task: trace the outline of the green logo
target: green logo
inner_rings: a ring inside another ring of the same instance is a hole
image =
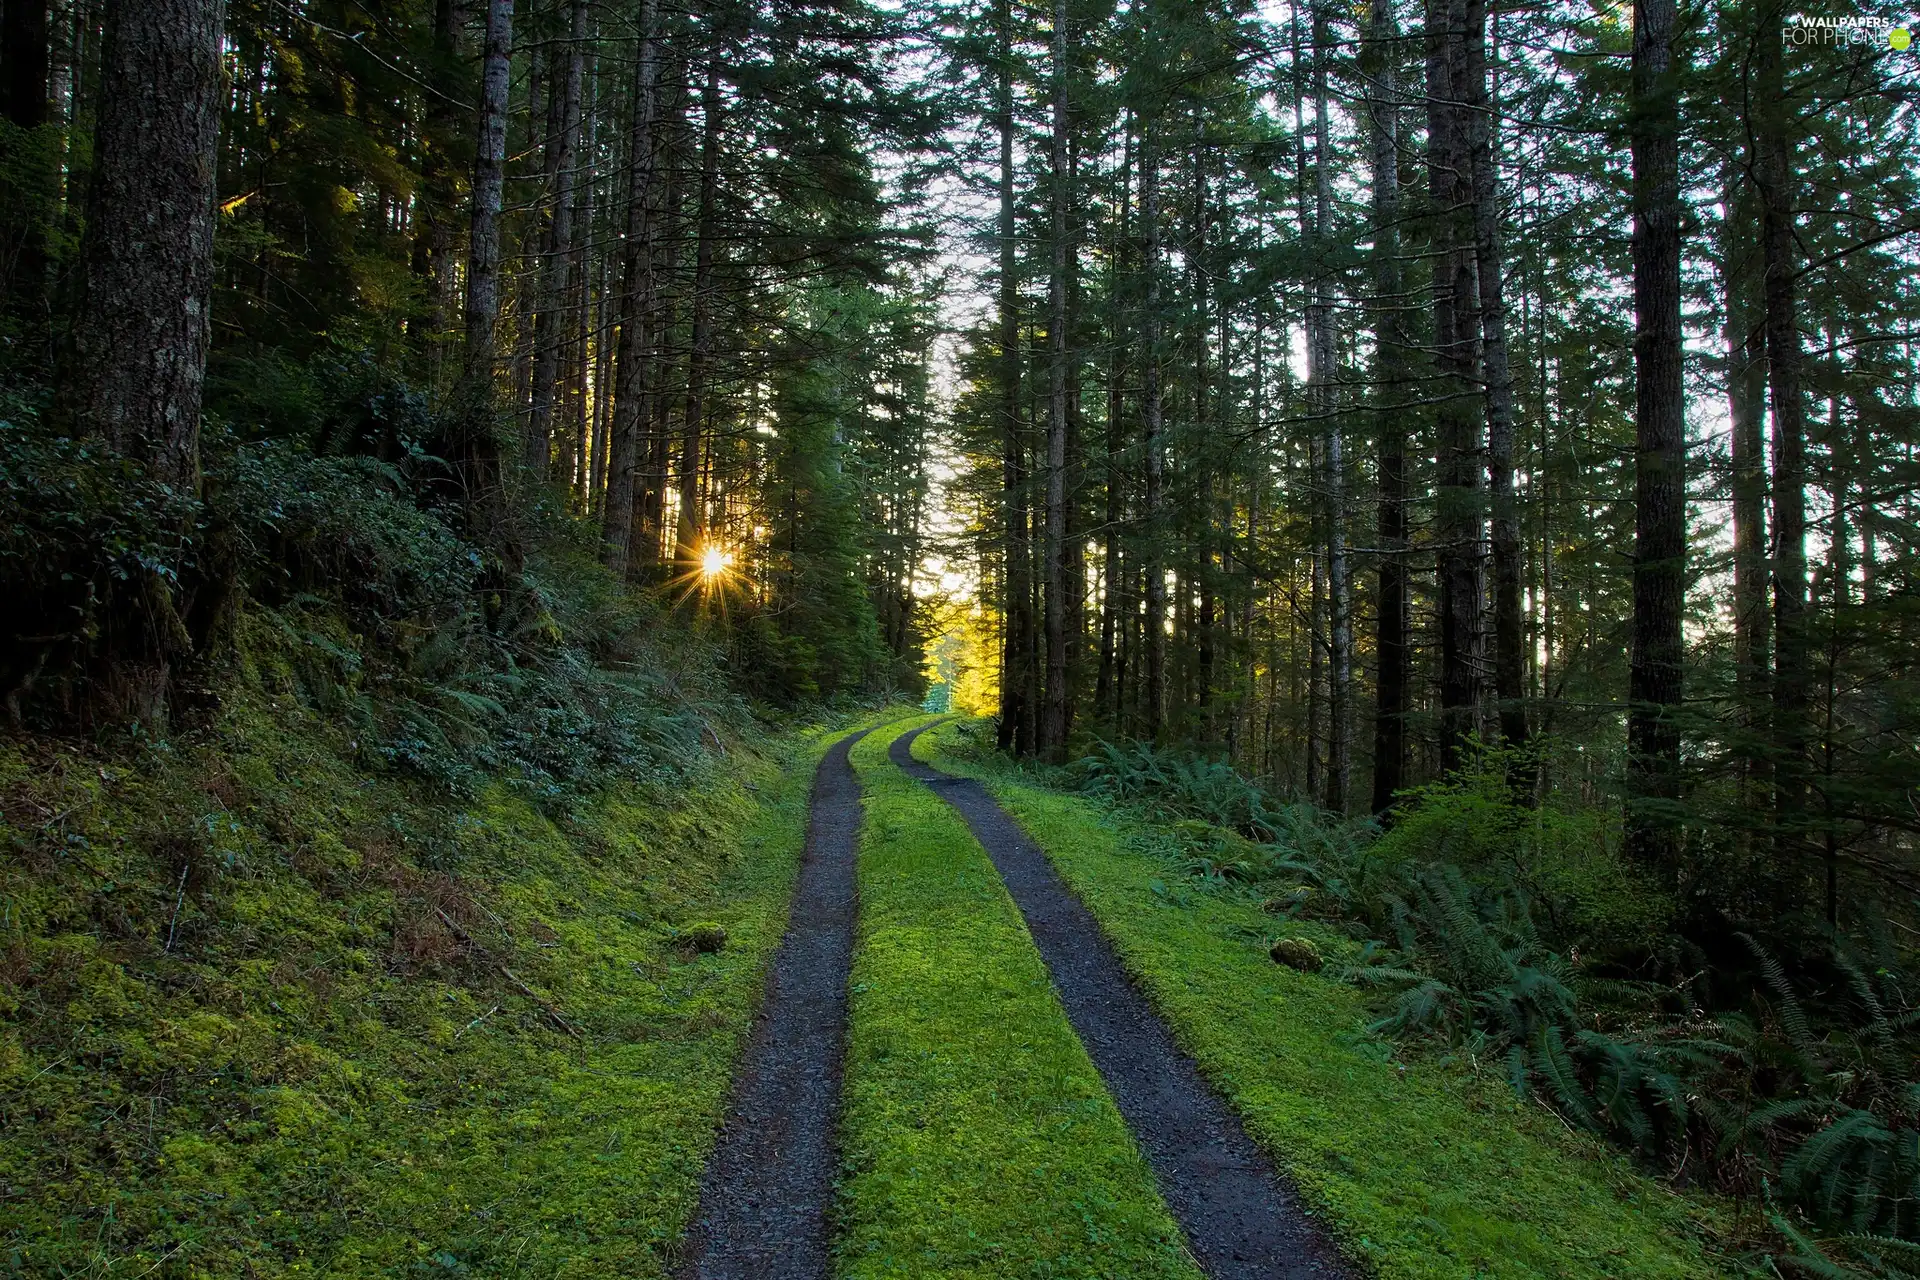
[[[1889,33],[1888,39],[1891,47],[1897,51],[1905,51],[1911,46],[1911,33],[1905,27],[1895,27]]]

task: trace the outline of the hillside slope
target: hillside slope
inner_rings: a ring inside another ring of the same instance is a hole
[[[356,767],[344,731],[285,697],[240,695],[196,738],[102,754],[52,740],[8,741],[1,756],[0,891],[0,1270],[27,1275],[665,1275],[768,953],[777,941],[804,828],[813,735],[735,746],[689,774],[609,787],[562,809],[542,810],[523,789],[494,780],[468,799]]]

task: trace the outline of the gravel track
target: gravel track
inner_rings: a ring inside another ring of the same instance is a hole
[[[925,727],[897,738],[889,751],[892,762],[937,792],[960,814],[999,871],[1044,959],[1067,1013],[1155,1174],[1161,1194],[1186,1234],[1188,1245],[1212,1280],[1303,1280],[1348,1276],[1337,1251],[1246,1132],[1237,1115],[1215,1094],[1129,977],[1089,909],[1063,884],[1046,856],[977,781],[947,774],[913,759],[910,747]]]
[[[687,1262],[680,1274],[693,1280],[823,1280],[831,1274],[829,1214],[837,1165],[836,1131],[839,1115],[854,925],[857,909],[855,866],[862,811],[860,790],[848,753],[865,731],[841,739],[825,754],[814,778],[808,835],[785,934],[771,964],[764,998],[735,1078],[728,1113],[703,1176],[698,1209],[687,1231]]]

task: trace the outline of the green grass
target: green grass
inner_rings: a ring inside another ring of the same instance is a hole
[[[860,856],[861,925],[855,965],[842,1132],[844,1175],[837,1208],[841,1273],[848,1277],[1126,1278],[1200,1280],[1130,1135],[1051,991],[1043,964],[987,856],[952,809],[884,759],[897,727],[873,733],[853,750],[866,793],[867,819]]]
[[[916,743],[916,755],[985,781],[1088,905],[1187,1049],[1246,1119],[1250,1129],[1342,1233],[1348,1249],[1388,1280],[1467,1277],[1691,1277],[1724,1274],[1700,1240],[1723,1221],[1717,1205],[1675,1194],[1591,1140],[1566,1132],[1559,1120],[1463,1063],[1396,1057],[1392,1047],[1362,1033],[1369,1009],[1357,989],[1280,967],[1267,958],[1266,943],[1282,931],[1312,931],[1278,923],[1241,895],[1206,892],[1160,857],[1134,851],[1122,820],[1092,802],[1033,786],[1009,772],[939,753],[954,729],[945,726]]]
[[[338,727],[265,694],[235,698],[216,726],[193,741],[107,757],[40,740],[0,744],[0,1273],[30,1276],[663,1276],[684,1223],[768,954],[779,939],[805,826],[808,785],[825,733],[735,747],[702,778],[614,788],[555,815],[498,784],[467,803],[357,770]],[[716,955],[696,955],[677,935],[706,921],[724,926],[730,942]]]

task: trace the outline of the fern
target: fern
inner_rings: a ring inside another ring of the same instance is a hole
[[[1873,1268],[1873,1275],[1889,1277],[1920,1277],[1920,1243],[1890,1236],[1865,1233],[1856,1233],[1835,1238],[1827,1242],[1830,1246],[1841,1249]]]
[[[1810,1026],[1805,1013],[1782,966],[1777,959],[1749,934],[1742,932],[1737,935],[1748,947],[1754,956],[1763,977],[1778,999],[1778,1015],[1806,1079],[1811,1083],[1824,1076]]]
[[[1559,1027],[1543,1026],[1533,1045],[1533,1061],[1538,1074],[1547,1082],[1553,1102],[1585,1127],[1599,1128],[1594,1106],[1579,1076],[1572,1058],[1568,1053]]]
[[[1775,1229],[1785,1238],[1795,1251],[1792,1255],[1778,1260],[1793,1270],[1825,1280],[1871,1280],[1871,1273],[1859,1271],[1830,1259],[1815,1242],[1777,1212],[1771,1212],[1768,1217]]]
[[[1839,949],[1834,957],[1856,999],[1867,1015],[1869,1029],[1881,1050],[1892,1050],[1895,1029],[1888,1018],[1884,1007],[1867,975],[1845,949]]]
[[[1770,1103],[1751,1112],[1728,1130],[1716,1154],[1723,1159],[1753,1135],[1764,1132],[1782,1122],[1822,1113],[1831,1108],[1825,1100],[1812,1098],[1792,1098]]]

